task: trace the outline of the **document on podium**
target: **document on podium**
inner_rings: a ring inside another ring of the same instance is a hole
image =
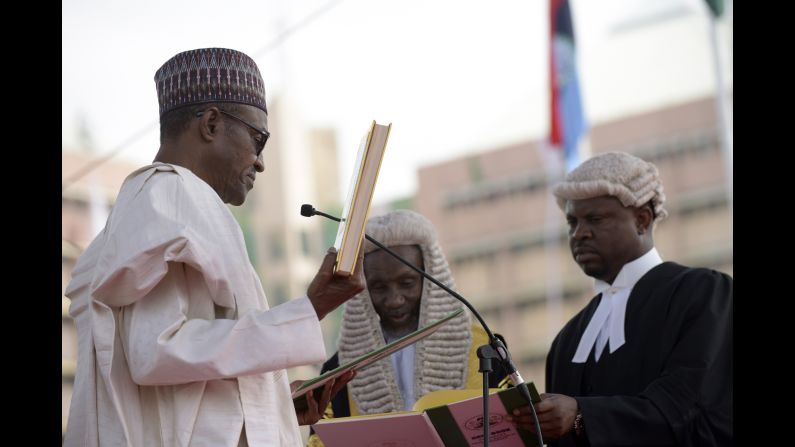
[[[430,393],[422,397],[414,406],[414,411],[339,418],[322,420],[312,426],[326,447],[345,447],[353,445],[382,446],[476,447],[483,446],[482,390],[469,389],[464,390],[443,390]],[[528,405],[516,387],[500,390],[492,390],[489,399],[489,444],[494,447],[536,447],[537,443],[535,434],[523,428],[519,428],[505,419],[513,410]],[[540,397],[533,383],[527,383],[533,402],[540,402]]]
[[[431,408],[425,410],[436,430],[446,446],[469,446],[474,447],[483,445],[483,401],[482,394],[468,399]],[[513,410],[528,405],[519,392],[518,388],[509,388],[490,394],[489,399],[489,445],[495,447],[514,447],[537,446],[537,438],[533,432],[516,427],[513,423],[509,423],[506,418]],[[541,399],[533,383],[527,383],[532,402],[538,403]]]
[[[349,187],[349,191],[344,206],[334,246],[337,250],[337,257],[334,270],[335,274],[341,276],[349,276],[353,273],[364,235],[371,201],[392,124],[382,126],[373,121],[368,131],[362,139],[357,156],[352,178]]]
[[[326,447],[347,447],[356,446],[379,447],[445,447],[444,443],[434,428],[427,414],[423,412],[397,412],[386,414],[350,418],[328,419],[334,423],[316,423],[313,428]]]
[[[307,407],[306,399],[304,395],[309,391],[321,387],[327,382],[338,377],[351,370],[359,370],[364,368],[383,358],[428,336],[435,332],[444,324],[464,312],[463,307],[445,317],[415,331],[376,350],[372,351],[323,374],[313,379],[303,382],[301,386],[292,393],[293,402],[297,410],[301,410]],[[317,392],[314,397],[319,400],[321,392]]]

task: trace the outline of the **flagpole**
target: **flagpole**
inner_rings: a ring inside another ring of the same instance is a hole
[[[548,139],[539,146],[546,173],[547,184],[549,189],[564,178],[564,174],[574,169],[582,160],[590,155],[590,145],[586,136],[587,126],[577,77],[576,60],[576,43],[573,20],[568,0],[549,0],[549,46],[550,126]],[[548,192],[546,203],[544,226],[544,244],[547,276],[545,279],[549,340],[553,340],[560,328],[563,314],[562,302],[563,294],[563,282],[560,257],[563,250],[560,234],[562,214],[553,195]]]
[[[733,212],[733,133],[730,112],[726,99],[722,62],[718,40],[717,23],[717,17],[712,11],[708,11],[709,20],[710,36],[716,80],[716,106],[718,118],[719,133],[726,183],[726,192],[730,217],[732,220]]]

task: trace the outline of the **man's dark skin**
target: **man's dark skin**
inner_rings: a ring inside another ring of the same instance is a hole
[[[624,265],[640,257],[653,248],[652,225],[654,218],[653,212],[649,204],[639,207],[626,207],[614,196],[602,196],[594,198],[579,200],[568,200],[565,207],[570,248],[573,258],[586,275],[612,284]],[[572,397],[560,394],[546,393],[541,395],[542,401],[535,406],[544,440],[556,440],[573,430],[574,421],[578,411],[577,401]],[[529,410],[523,411],[515,410],[513,419],[520,425],[536,432]]]
[[[164,135],[161,139],[161,145],[154,161],[177,165],[188,169],[212,187],[225,204],[242,205],[249,191],[253,188],[257,173],[264,172],[265,168],[261,153],[257,155],[257,138],[262,138],[255,131],[244,124],[221,113],[217,104],[207,104],[201,115],[190,120],[186,128],[174,135]],[[320,320],[330,312],[353,296],[364,289],[363,256],[359,256],[354,275],[343,277],[332,275],[337,252],[332,248],[326,254],[318,272],[307,289],[307,295]],[[331,397],[354,376],[349,373],[326,385],[320,402],[313,400],[311,390],[307,395],[308,408],[297,415],[300,425],[312,424],[319,420]],[[256,107],[240,104],[234,104],[234,115],[258,128],[267,131],[268,117],[264,111]],[[291,383],[291,388],[295,388],[301,381]]]
[[[366,255],[364,259],[364,269],[367,286],[374,307],[381,320],[381,324],[385,334],[392,338],[397,338],[408,334],[418,328],[420,303],[423,289],[423,279],[421,275],[399,261],[383,250],[376,250]],[[389,248],[407,260],[416,267],[423,269],[423,257],[418,245],[398,245]]]

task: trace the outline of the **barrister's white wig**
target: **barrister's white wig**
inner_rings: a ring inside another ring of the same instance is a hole
[[[414,378],[415,395],[417,399],[431,391],[464,388],[468,372],[469,352],[472,337],[470,314],[466,311],[441,327],[434,333],[416,344]],[[418,245],[423,257],[424,270],[451,289],[456,288],[447,262],[437,241],[435,229],[428,219],[415,212],[407,210],[398,210],[368,219],[366,233],[386,246]],[[384,346],[385,342],[379,318],[374,308],[367,289],[345,303],[339,342],[339,363],[343,364],[373,350]],[[361,414],[368,414],[399,411],[403,410],[403,403],[390,361],[388,357],[358,372],[356,377],[348,384],[348,389]],[[461,308],[462,304],[438,286],[425,279],[421,298],[419,320],[420,327],[436,321]],[[364,250],[366,254],[380,249],[365,239]]]
[[[654,211],[656,224],[669,214],[663,207],[665,200],[662,183],[656,165],[624,152],[609,152],[592,157],[584,162],[566,176],[564,181],[556,185],[553,189],[553,193],[560,208],[565,211],[565,205],[568,200],[581,200],[604,196],[614,196],[626,207],[640,207],[650,202]]]

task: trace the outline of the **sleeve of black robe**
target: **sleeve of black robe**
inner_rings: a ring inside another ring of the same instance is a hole
[[[691,446],[718,446],[733,445],[732,409],[732,279],[727,275],[707,269],[689,269],[670,285],[661,286],[671,295],[669,311],[666,315],[664,341],[663,346],[671,346],[670,354],[660,375],[637,396],[600,396],[576,397],[583,415],[588,443],[592,446],[657,446],[668,445]]]

